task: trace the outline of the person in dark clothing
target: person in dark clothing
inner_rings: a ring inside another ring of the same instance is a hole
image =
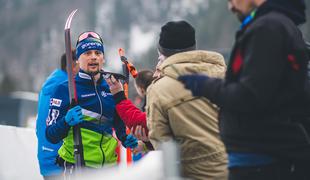
[[[230,10],[237,15],[242,24],[236,35],[236,39],[226,74],[225,80],[197,74],[180,76],[179,80],[196,96],[204,96],[220,107],[219,121],[221,137],[225,144],[229,155],[229,180],[258,180],[262,179],[267,180],[303,180],[310,179],[309,165],[310,161],[310,133],[309,128],[310,114],[309,98],[306,91],[308,57],[305,43],[301,33],[297,26],[305,22],[305,4],[303,0],[228,0]]]
[[[308,57],[310,62],[310,43],[310,42],[306,42],[308,53]],[[308,80],[310,83],[310,63],[308,65]]]

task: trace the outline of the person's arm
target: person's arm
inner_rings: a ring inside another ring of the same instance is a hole
[[[55,144],[59,142],[67,136],[70,129],[70,127],[65,121],[64,117],[60,119],[55,123],[51,125],[48,125],[47,129],[46,130],[46,137],[48,141]]]
[[[49,104],[49,96],[43,94],[43,90],[41,90],[39,94],[37,110],[36,128],[36,134],[38,139],[41,139],[41,137],[45,136],[46,122],[46,118],[48,114],[48,109],[47,105]]]
[[[51,97],[48,116],[47,119],[46,124],[47,122],[47,127],[45,133],[47,140],[51,142],[52,143],[57,143],[61,141],[62,139],[66,137],[70,129],[70,126],[66,123],[65,118],[66,113],[69,106],[68,102],[68,98],[66,98],[66,93],[68,90],[64,91],[66,89],[60,86],[55,90],[55,92]]]
[[[124,93],[122,84],[112,76],[111,78],[107,78],[105,79],[108,84],[116,104],[116,109],[121,119],[125,122],[126,126],[130,128],[134,127],[138,125],[142,125],[145,129],[146,127],[146,114],[137,108],[131,101],[126,98]]]
[[[146,113],[137,108],[129,99],[126,99],[124,92],[125,91],[121,91],[113,95],[116,105],[116,109],[121,119],[123,120],[127,127],[131,128],[130,129],[139,125],[142,125],[143,128],[147,128],[146,125]]]
[[[206,96],[221,107],[233,109],[240,111],[251,111],[251,109],[263,110],[268,109],[272,106],[272,103],[277,92],[280,88],[281,78],[283,78],[284,73],[287,62],[287,56],[285,47],[288,37],[285,37],[286,34],[280,24],[274,23],[266,25],[262,24],[255,29],[254,30],[244,46],[244,54],[243,52],[244,63],[239,81],[227,83],[217,79],[208,79],[206,86],[214,88],[206,88]]]
[[[149,131],[149,138],[155,150],[159,148],[160,143],[173,139],[171,129],[169,125],[168,117],[167,117],[163,111],[161,101],[159,97],[162,97],[156,92],[156,88],[159,88],[154,86],[157,84],[153,84],[148,88],[147,97],[147,103],[146,107],[147,115],[147,124]]]
[[[124,123],[120,118],[117,112],[115,110],[113,125],[114,128],[118,139],[122,142],[122,145],[126,148],[133,148],[137,147],[138,143],[138,140],[132,135],[131,134],[127,135],[126,132],[126,127]]]
[[[259,111],[263,112],[272,109],[273,103],[278,92],[281,89],[280,84],[285,72],[284,73],[287,63],[287,51],[286,47],[288,36],[284,29],[282,24],[273,21],[269,21],[267,26],[264,24],[256,25],[256,27],[247,37],[246,44],[242,44],[243,48],[241,54],[243,63],[241,72],[237,81],[227,81],[215,78],[211,78],[201,75],[187,75],[179,77],[179,80],[185,84],[186,88],[191,89],[194,95],[196,94],[204,96],[220,107],[232,110],[236,112],[246,112]]]
[[[124,123],[121,119],[116,111],[115,110],[113,121],[113,126],[115,130],[117,138],[121,141],[124,141],[125,140],[127,135],[126,132],[126,127]]]

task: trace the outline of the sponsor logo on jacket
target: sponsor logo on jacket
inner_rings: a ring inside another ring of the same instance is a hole
[[[54,98],[51,98],[50,102],[50,106],[54,106],[59,107],[61,106],[62,100]]]
[[[112,93],[108,93],[104,91],[102,91],[101,94],[103,97],[112,96]]]
[[[50,109],[48,115],[48,116],[46,120],[46,125],[49,126],[55,123],[56,123],[56,119],[58,118],[59,114],[59,110],[55,109]]]

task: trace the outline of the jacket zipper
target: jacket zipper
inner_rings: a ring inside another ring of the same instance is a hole
[[[101,122],[102,114],[103,113],[102,110],[102,104],[99,94],[97,90],[97,86],[93,76],[92,77],[94,83],[95,91],[97,97],[99,101],[100,107],[100,115],[99,122],[99,126],[101,126]],[[101,164],[103,167],[105,160],[105,155],[102,149],[103,134],[101,134],[101,138],[99,146],[100,146],[100,150],[102,154],[103,159]]]

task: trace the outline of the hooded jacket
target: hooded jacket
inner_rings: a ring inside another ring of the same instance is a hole
[[[224,146],[219,137],[218,120],[218,111],[217,107],[204,98],[193,97],[190,91],[186,90],[183,85],[177,79],[179,75],[198,73],[206,74],[210,76],[223,78],[226,67],[223,56],[217,53],[208,51],[187,51],[189,52],[178,53],[167,58],[159,68],[161,72],[160,79],[154,80],[147,90],[147,103],[146,107],[147,115],[147,125],[149,129],[149,138],[155,149],[158,149],[161,142],[174,139],[180,146],[180,156],[183,175],[196,179],[204,179],[207,177],[215,177],[217,173],[212,174],[219,167],[223,168],[217,172],[225,173],[226,165],[226,155]]]
[[[301,32],[296,26],[304,21],[304,17],[294,16],[300,13],[285,6],[288,3],[276,2],[276,0],[270,0],[261,5],[257,10],[256,14],[252,22],[237,32],[235,45],[234,45],[225,80],[211,78],[206,81],[205,86],[205,97],[207,97],[221,108],[220,115],[220,132],[228,152],[239,152],[262,153],[276,158],[293,159],[310,159],[310,131],[309,98],[306,91],[308,58],[305,44]]]

